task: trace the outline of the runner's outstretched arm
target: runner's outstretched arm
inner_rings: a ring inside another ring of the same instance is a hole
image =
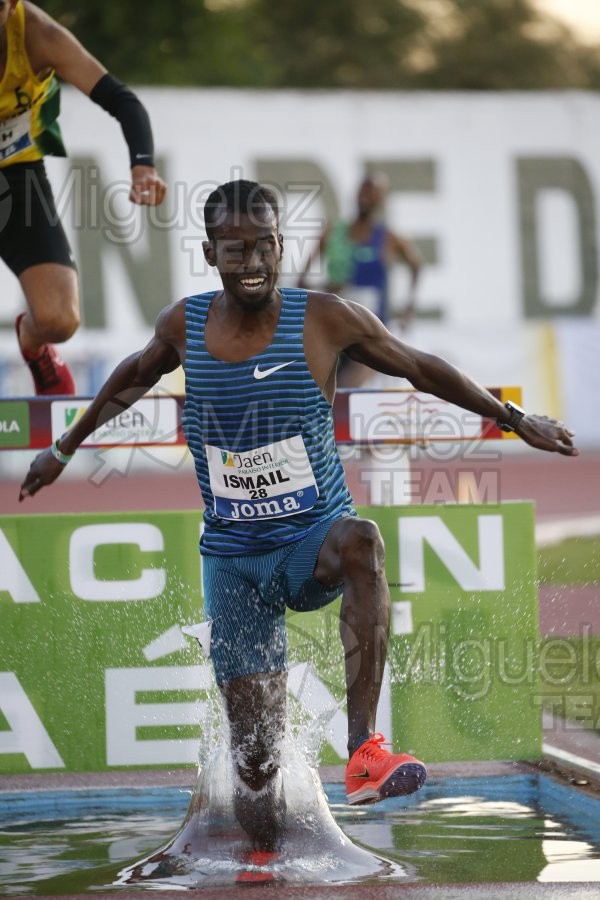
[[[77,88],[111,115],[119,122],[124,138],[129,150],[132,184],[130,199],[134,204],[155,206],[163,201],[167,187],[155,168],[152,129],[148,113],[136,94],[107,71],[106,67],[87,50],[70,31],[36,6],[28,5],[26,9],[28,41],[28,52],[34,72],[52,68],[61,79]]]
[[[509,410],[485,388],[459,369],[440,357],[420,350],[402,341],[390,333],[376,316],[360,305],[332,295],[314,294],[320,298],[320,323],[330,334],[334,334],[337,346],[351,358],[381,373],[407,379],[416,389],[433,395],[484,417],[497,420],[499,424],[508,423],[510,416]],[[573,433],[561,422],[547,416],[527,414],[521,420],[515,431],[525,442],[538,449],[576,457],[580,453],[573,443]]]

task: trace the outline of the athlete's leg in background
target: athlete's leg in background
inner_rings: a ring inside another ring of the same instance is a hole
[[[35,356],[44,344],[65,342],[74,334],[80,323],[78,278],[76,270],[72,267],[53,263],[44,263],[28,267],[20,274],[19,280],[27,302],[28,309],[19,324],[19,344],[27,356]]]

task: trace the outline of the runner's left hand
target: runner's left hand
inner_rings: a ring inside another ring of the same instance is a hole
[[[561,422],[547,416],[527,415],[520,421],[516,432],[525,442],[538,449],[570,456],[579,456],[579,451],[573,444],[574,432],[570,430]]]
[[[131,171],[132,175],[132,184],[129,198],[134,204],[143,205],[156,206],[162,202],[165,196],[167,188],[166,184],[160,177],[154,167],[137,165],[133,167]]]

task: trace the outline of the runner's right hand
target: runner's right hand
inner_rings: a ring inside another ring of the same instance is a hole
[[[26,476],[20,488],[19,497],[19,503],[28,496],[33,496],[44,486],[50,484],[55,481],[64,469],[65,465],[56,460],[49,447],[36,456],[32,463]]]

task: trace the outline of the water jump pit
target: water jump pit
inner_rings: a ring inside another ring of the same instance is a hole
[[[231,763],[221,747],[199,771],[194,789],[171,786],[9,791],[0,792],[0,891],[2,896],[46,896],[163,891],[205,890],[208,896],[246,886],[283,890],[305,887],[312,898],[311,886],[334,891],[344,885],[355,886],[351,896],[387,897],[389,890],[439,888],[446,899],[452,886],[479,884],[486,896],[493,885],[530,883],[531,889],[577,883],[576,892],[559,896],[597,896],[600,871],[600,798],[524,764],[472,764],[472,775],[450,775],[451,766],[434,766],[428,783],[416,794],[358,808],[347,805],[343,783],[328,782],[323,786],[315,768],[287,753],[282,771],[288,811],[287,832],[283,847],[275,857],[252,857],[247,838],[235,819],[231,798]]]

